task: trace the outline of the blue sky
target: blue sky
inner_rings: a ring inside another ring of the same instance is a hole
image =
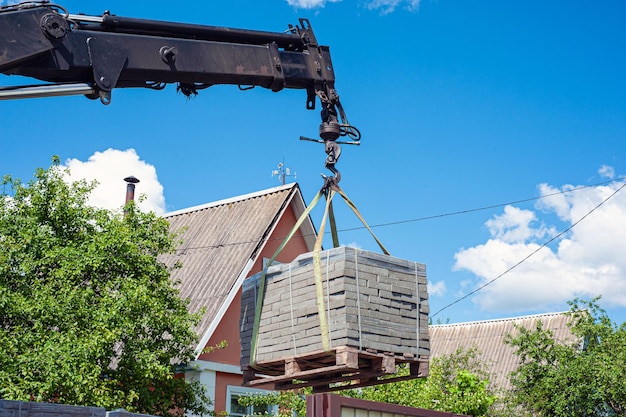
[[[100,0],[60,2],[69,12],[99,15],[105,10],[124,16],[279,32],[308,17],[319,42],[330,46],[337,79],[336,86],[349,119],[363,134],[361,147],[344,146],[339,164],[343,188],[394,256],[426,263],[431,287],[431,308],[434,313],[450,304],[434,318],[458,322],[567,310],[567,299],[603,295],[602,304],[618,322],[626,321],[626,191],[619,191],[626,174],[626,1],[460,1],[340,0],[185,2]],[[125,191],[124,176],[140,177],[138,192],[147,194],[146,208],[160,212],[176,210],[280,185],[271,172],[283,160],[295,175],[308,202],[320,188],[325,156],[321,145],[297,140],[301,136],[317,136],[318,111],[306,111],[304,91],[239,90],[232,86],[213,86],[189,101],[171,86],[164,91],[114,90],[111,106],[79,97],[0,101],[0,170],[28,181],[37,167],[48,167],[52,155],[59,155],[75,175],[99,178],[98,204],[121,207]],[[338,202],[336,208],[341,242],[377,252],[375,243],[354,215]],[[31,82],[17,77],[0,76],[0,86]],[[496,278],[490,285],[466,298],[461,298]],[[312,218],[318,227],[322,212],[315,210]]]

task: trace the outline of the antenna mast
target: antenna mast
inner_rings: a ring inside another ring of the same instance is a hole
[[[283,161],[278,163],[277,168],[278,169],[272,170],[272,177],[277,176],[278,176],[281,183],[281,185],[285,185],[286,181],[286,177],[292,177],[296,178],[296,173],[291,174],[291,172],[290,168],[285,167],[284,160],[283,158]]]

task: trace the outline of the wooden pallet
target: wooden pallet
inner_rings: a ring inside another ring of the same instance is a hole
[[[318,351],[267,362],[258,363],[255,367],[243,367],[244,385],[251,386],[266,384],[274,384],[276,390],[286,390],[312,386],[314,392],[325,392],[380,384],[423,377],[428,375],[428,358],[417,359],[411,354],[401,356],[382,352],[366,351],[351,347],[343,346],[327,351]],[[410,371],[408,376],[392,377],[396,372],[397,366],[402,363],[408,363]]]

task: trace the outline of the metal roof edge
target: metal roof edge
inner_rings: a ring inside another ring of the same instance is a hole
[[[501,322],[507,322],[535,318],[555,316],[564,315],[571,311],[563,311],[561,312],[539,313],[537,314],[521,316],[504,318],[484,320],[473,321],[457,323],[439,324],[435,324],[429,325],[429,328],[440,328],[447,327],[466,326],[471,325],[492,323]]]
[[[287,184],[238,196],[199,205],[169,212],[162,214],[161,217],[169,217],[192,212],[204,209],[241,201],[289,189],[298,186],[296,182]]]

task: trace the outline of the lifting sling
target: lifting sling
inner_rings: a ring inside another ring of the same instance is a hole
[[[361,221],[377,243],[384,255],[390,255],[389,251],[375,235],[358,210],[356,206],[339,186],[329,178],[325,178],[325,183],[302,214],[274,254],[264,266],[260,279],[259,290],[257,296],[251,345],[250,366],[256,368],[256,360],[259,326],[265,293],[267,268],[272,264],[319,201],[323,195],[327,199],[321,225],[313,250],[313,261],[317,303],[319,316],[323,350],[327,352],[331,350],[323,290],[321,256],[322,245],[326,223],[329,218],[333,245],[338,248],[339,242],[332,202],[333,197],[338,193]]]

